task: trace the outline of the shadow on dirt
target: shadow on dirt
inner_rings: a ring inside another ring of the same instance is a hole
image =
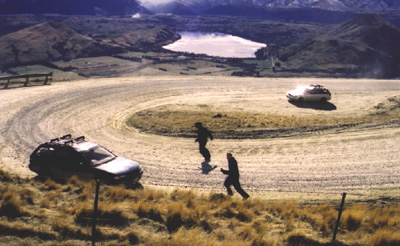
[[[209,172],[210,172],[217,168],[216,164],[215,166],[211,166],[208,161],[205,161],[201,163],[202,167],[200,169],[202,170],[202,174],[209,174]]]
[[[337,108],[335,105],[329,102],[318,102],[320,101],[314,102],[306,102],[290,101],[288,102],[295,106],[301,108],[308,108],[318,110],[322,110],[329,111],[336,110]]]

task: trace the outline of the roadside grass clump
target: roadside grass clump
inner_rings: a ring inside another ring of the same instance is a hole
[[[293,246],[320,246],[325,245],[317,240],[313,239],[306,235],[307,234],[299,229],[297,230],[295,230],[289,233],[286,240],[287,244]]]
[[[36,238],[36,237],[42,240],[52,240],[56,239],[57,235],[58,234],[53,231],[52,231],[50,227],[46,225],[31,225],[21,221],[2,221],[4,220],[0,221],[0,235],[17,236],[15,237],[22,238],[30,237],[32,238]]]
[[[96,232],[96,240],[101,245],[203,245],[230,246],[234,245],[271,246],[296,245],[304,246],[325,245],[360,246],[400,245],[400,208],[397,204],[381,206],[367,202],[350,203],[343,212],[336,244],[330,244],[338,212],[335,205],[329,202],[322,203],[302,204],[292,201],[271,201],[253,197],[245,202],[238,196],[231,197],[217,192],[202,193],[193,190],[144,188],[135,190],[127,189],[123,186],[112,186],[101,184],[99,197]],[[21,179],[16,183],[14,178],[0,185],[0,235],[8,238],[0,238],[0,244],[11,241],[21,245],[87,245],[92,236],[93,209],[95,182],[73,179],[62,183],[33,179],[29,180]],[[49,186],[57,188],[49,190]]]
[[[119,186],[108,186],[104,193],[104,196],[111,202],[119,202],[123,201],[127,199],[138,199],[129,191],[131,190],[126,189],[126,187],[122,185],[117,185]]]
[[[44,185],[44,188],[48,190],[57,190],[60,186],[60,184],[59,184],[52,179],[51,178],[47,178],[43,185]]]
[[[148,202],[142,201],[139,202],[135,204],[134,204],[132,208],[135,213],[141,218],[146,218],[157,222],[164,223],[164,220],[162,211],[160,211],[160,206],[157,206]]]
[[[71,176],[67,181],[66,184],[68,184],[74,186],[80,187],[84,184],[83,183],[76,175]]]
[[[385,229],[379,229],[372,234],[370,241],[370,245],[383,246],[396,246],[400,245],[400,231],[387,228]]]
[[[20,199],[16,194],[9,191],[2,196],[2,199],[0,209],[0,215],[5,216],[9,218],[15,218],[23,216],[28,214],[28,213],[23,207]]]
[[[192,211],[179,202],[172,202],[167,205],[167,210],[165,223],[169,232],[175,232],[182,227],[189,228],[191,228],[200,225],[200,219],[199,214],[195,213],[192,213]]]
[[[124,225],[128,223],[128,216],[124,212],[126,209],[122,203],[102,202],[98,204],[97,217],[99,220],[99,224],[111,225],[120,226]],[[75,221],[79,224],[85,225],[90,224],[94,215],[93,204],[86,203],[80,203],[76,205],[72,212],[75,216]]]
[[[59,235],[63,238],[78,238],[82,240],[89,240],[90,238],[90,234],[86,232],[86,233],[78,226],[74,223],[73,219],[69,217],[58,217],[60,216],[53,218],[52,224],[51,224],[54,231],[59,233]]]
[[[0,181],[4,182],[8,182],[12,180],[12,176],[7,172],[4,169],[0,168]]]
[[[400,226],[400,217],[398,216],[400,213],[400,206],[392,206],[388,208],[384,207],[377,207],[370,211],[368,215],[368,221],[371,225],[372,227],[377,228],[391,227],[394,228]]]
[[[20,195],[21,201],[26,203],[33,206],[35,198],[36,197],[35,190],[32,189],[32,188],[24,186],[24,187],[21,188]]]
[[[367,210],[365,206],[360,204],[356,204],[351,207],[345,210],[342,215],[342,219],[341,221],[345,228],[350,231],[356,231],[360,228],[363,221],[366,216],[365,212]]]

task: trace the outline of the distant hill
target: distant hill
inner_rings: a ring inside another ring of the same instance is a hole
[[[249,8],[256,9],[258,8],[271,10],[276,8],[283,9],[320,9],[332,11],[357,12],[364,13],[362,12],[376,13],[383,10],[400,10],[400,0],[334,0],[281,0],[168,0],[161,1],[151,0],[142,0],[141,3],[150,10],[156,13],[164,13],[183,14],[182,11],[187,10],[186,14],[201,14],[213,12],[217,12],[224,15],[231,15],[233,10],[243,8],[249,10]],[[253,16],[248,12],[241,11],[248,16]]]
[[[228,4],[230,5],[221,5],[213,7],[202,12],[203,14],[212,15],[244,16],[248,16],[272,20],[292,22],[294,21],[299,22],[312,22],[326,24],[335,24],[343,22],[349,19],[353,18],[358,15],[352,12],[338,11],[329,10],[317,8],[289,8],[275,7],[277,8],[262,7],[253,5],[249,5],[241,6]]]
[[[284,62],[287,69],[302,71],[310,71],[327,70],[333,72],[342,72],[354,77],[387,78],[400,77],[400,29],[376,15],[370,14],[363,14],[342,24],[330,28],[324,33],[314,38],[290,46],[282,50],[279,57]]]
[[[81,57],[108,55],[118,53],[124,50],[120,47],[97,41],[87,36],[82,35],[73,30],[63,23],[53,22],[47,22],[0,37],[0,68],[25,64],[34,64],[46,62],[54,60],[68,60]]]

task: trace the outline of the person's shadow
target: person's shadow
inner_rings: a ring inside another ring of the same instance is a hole
[[[215,166],[211,166],[208,161],[205,161],[201,163],[201,167],[200,169],[202,170],[202,174],[209,174],[209,172],[210,172],[217,168],[216,164]]]

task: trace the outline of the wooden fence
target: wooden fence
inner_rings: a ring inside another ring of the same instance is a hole
[[[29,83],[31,82],[38,83],[38,82],[44,85],[47,85],[51,83],[53,74],[51,71],[50,73],[36,74],[15,75],[11,76],[0,77],[0,86],[4,85],[3,89],[5,89],[9,88],[11,84],[21,84],[25,87],[31,84]],[[40,78],[35,80],[31,80],[31,78]],[[6,82],[1,82],[4,81]]]

